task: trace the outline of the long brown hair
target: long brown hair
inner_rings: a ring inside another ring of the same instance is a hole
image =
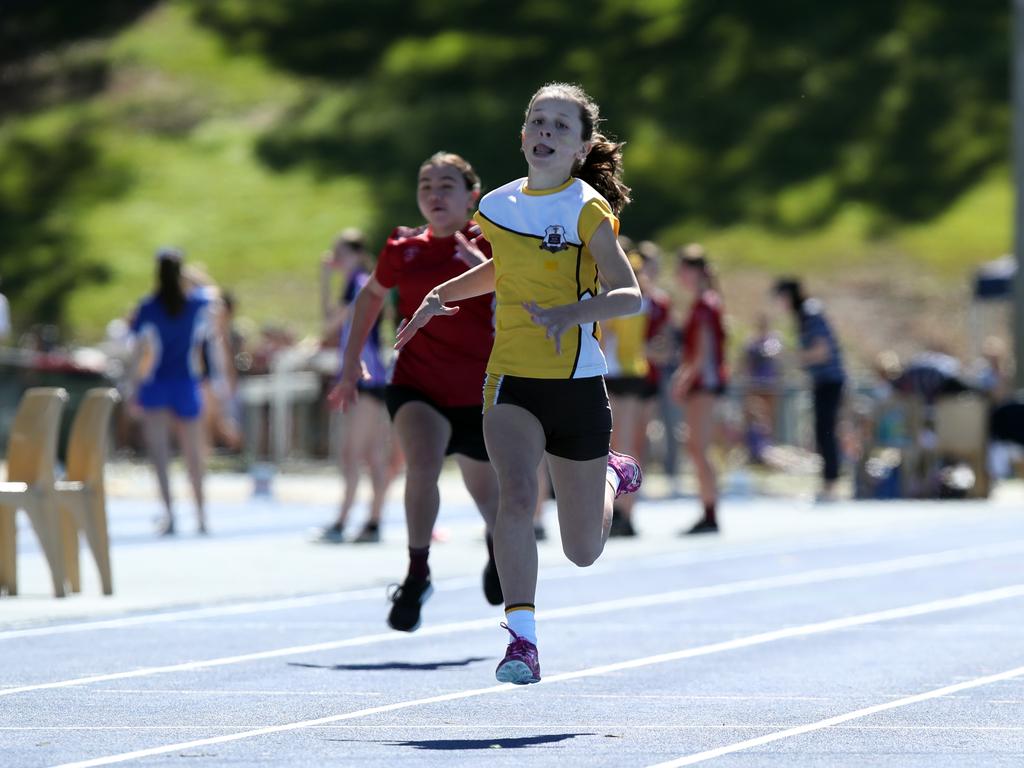
[[[182,285],[182,263],[183,255],[180,250],[173,248],[162,248],[157,252],[158,269],[156,298],[170,316],[177,316],[185,306],[186,298]]]
[[[583,140],[592,142],[591,148],[584,161],[574,166],[572,175],[588,183],[606,199],[614,212],[618,214],[631,200],[629,187],[624,184],[621,177],[623,172],[622,151],[624,143],[611,140],[599,130],[601,120],[598,105],[580,86],[568,83],[552,82],[544,85],[534,93],[527,106],[526,117],[536,100],[543,98],[563,99],[577,104],[580,110]]]

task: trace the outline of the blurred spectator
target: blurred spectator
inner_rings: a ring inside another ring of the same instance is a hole
[[[11,334],[11,324],[8,300],[2,292],[0,292],[0,345],[5,345]],[[2,280],[0,280],[0,286],[2,286]]]
[[[201,346],[201,376],[203,436],[203,448],[207,456],[215,446],[224,446],[233,451],[241,450],[242,440],[236,404],[237,380],[234,364],[234,359],[226,332],[225,310],[221,290],[202,264],[184,264],[182,270],[182,283],[187,295],[197,295],[209,301],[216,311],[212,314],[206,337]],[[214,371],[220,372],[216,377]]]
[[[1008,368],[1008,352],[1006,343],[1000,338],[995,336],[989,336],[983,341],[981,357],[972,366],[970,378],[976,389],[986,394],[993,403],[998,404],[1008,400],[1012,391],[1012,385]]]
[[[800,347],[800,361],[812,380],[816,447],[823,460],[823,486],[817,497],[819,501],[835,500],[835,486],[839,476],[839,451],[836,426],[846,376],[839,345],[832,328],[825,315],[823,306],[819,300],[805,296],[801,282],[795,278],[781,278],[774,285],[774,294],[781,303],[784,309],[792,314],[796,320]]]
[[[161,536],[175,533],[175,521],[168,474],[172,427],[176,431],[195,498],[198,532],[207,533],[203,486],[204,473],[200,416],[202,402],[200,360],[202,345],[210,339],[217,309],[207,293],[198,291],[186,292],[182,275],[183,252],[172,248],[162,248],[157,253],[157,285],[153,295],[142,301],[132,320],[131,327],[136,343],[129,371],[129,382],[135,382],[143,354],[148,350],[153,357],[152,367],[141,380],[137,394],[137,403],[141,410],[144,437],[156,474],[165,510],[159,529]],[[222,372],[215,367],[211,372],[215,383],[214,391],[223,393]]]
[[[971,389],[965,381],[960,360],[933,344],[932,348],[913,356],[908,362],[895,382],[896,389],[902,393],[921,397],[927,405],[932,405],[940,395],[955,394]]]
[[[323,329],[322,334],[322,345],[333,348],[338,342],[340,332],[345,323],[348,312],[347,308],[353,299],[346,298],[350,285],[350,277],[355,264],[367,262],[368,254],[363,233],[355,228],[349,228],[340,233],[334,241],[331,249],[322,256],[320,276],[320,300]],[[332,283],[334,274],[341,274],[342,285],[338,301],[332,300]]]
[[[774,433],[774,420],[781,377],[780,355],[782,350],[782,343],[778,335],[770,328],[768,316],[762,312],[757,318],[757,332],[745,345],[743,356],[743,370],[748,385],[745,400],[746,440],[749,458],[752,462],[760,464],[764,462],[764,451],[768,446]]]
[[[647,257],[640,250],[631,248],[628,240],[620,238],[638,280],[642,296],[642,310],[637,314],[612,318],[602,322],[602,342],[608,364],[606,380],[614,424],[611,440],[613,450],[633,455],[643,463],[647,452],[647,428],[652,414],[654,398],[658,395],[658,376],[649,359],[649,341],[660,333],[668,317],[667,297],[654,286],[645,270],[646,263],[653,257],[649,245]],[[632,515],[636,495],[630,494],[616,500],[609,536],[636,536]]]
[[[681,249],[678,276],[683,288],[694,298],[683,331],[682,364],[673,376],[672,393],[678,402],[685,404],[685,416],[688,429],[687,444],[696,473],[703,510],[703,517],[683,534],[717,533],[717,479],[708,454],[714,423],[715,409],[719,396],[724,393],[726,385],[724,309],[716,278],[703,247],[698,244],[691,244]]]
[[[339,419],[340,438],[339,465],[343,480],[343,495],[337,516],[334,521],[319,532],[318,540],[340,544],[344,539],[344,529],[355,500],[361,473],[365,466],[372,488],[372,496],[368,517],[360,532],[351,540],[355,543],[379,543],[382,512],[388,488],[394,476],[388,466],[393,438],[390,420],[385,404],[385,392],[388,375],[383,354],[379,314],[374,320],[360,355],[363,377],[356,385],[359,396]],[[340,322],[339,361],[343,360],[349,340],[354,302],[371,277],[375,265],[363,243],[362,234],[356,230],[347,230],[336,242],[331,268],[343,273],[346,277],[340,306],[328,317],[328,336],[334,333],[334,324]]]

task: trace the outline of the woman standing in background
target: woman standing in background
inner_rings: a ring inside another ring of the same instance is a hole
[[[185,291],[182,278],[183,253],[178,249],[162,248],[157,253],[157,284],[155,293],[140,304],[130,325],[135,341],[128,381],[135,382],[145,352],[152,360],[138,387],[137,402],[142,411],[143,435],[156,475],[164,507],[164,517],[158,530],[161,535],[175,534],[175,521],[168,474],[171,446],[171,429],[176,431],[195,499],[198,533],[207,533],[203,486],[204,473],[203,436],[200,418],[202,407],[201,383],[203,346],[208,343],[211,349],[217,351],[216,326],[217,301],[208,290]],[[217,353],[209,357],[212,391],[220,395],[224,390],[222,361]]]
[[[683,535],[718,532],[717,513],[718,493],[716,475],[708,456],[717,399],[726,390],[727,378],[724,351],[725,347],[724,310],[716,279],[702,245],[691,244],[684,247],[680,255],[678,276],[683,287],[694,299],[683,329],[683,352],[681,365],[673,377],[672,392],[677,402],[684,404],[688,435],[687,444],[697,477],[700,496],[703,506],[703,517]]]
[[[817,449],[823,460],[822,487],[817,497],[818,501],[828,502],[836,499],[835,487],[839,474],[839,452],[836,432],[837,418],[846,377],[839,344],[819,300],[805,296],[801,282],[795,278],[780,278],[774,286],[774,294],[784,309],[792,314],[796,320],[800,347],[800,361],[812,380],[813,390],[814,424]]]

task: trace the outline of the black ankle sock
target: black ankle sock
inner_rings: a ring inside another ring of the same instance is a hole
[[[430,576],[430,571],[428,563],[429,551],[429,546],[421,549],[409,547],[409,564],[408,577],[421,581],[426,579]]]
[[[379,530],[379,523],[371,520],[366,522],[363,529],[370,531],[375,531]]]
[[[716,503],[704,504],[704,520],[709,523],[717,523],[716,518]]]
[[[494,551],[493,536],[489,533],[485,536],[486,545],[490,561],[494,561]]]

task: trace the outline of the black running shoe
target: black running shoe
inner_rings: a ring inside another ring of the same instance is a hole
[[[703,518],[689,529],[685,530],[680,533],[681,536],[685,536],[710,533],[716,533],[720,530],[716,521],[709,521]]]
[[[390,627],[398,631],[413,632],[421,625],[421,608],[434,591],[429,577],[425,580],[419,580],[408,577],[402,585],[392,585],[389,589],[388,597],[393,604],[387,620]]]
[[[493,559],[490,559],[485,567],[483,574],[483,591],[488,602],[492,605],[500,605],[504,603],[503,593],[497,568]]]
[[[609,531],[609,537],[635,537],[637,534],[632,524],[631,519],[623,515],[618,511],[613,509],[613,513],[611,525]]]
[[[359,534],[353,539],[353,543],[361,544],[366,543],[380,543],[381,537],[379,526],[373,523],[367,523]]]

